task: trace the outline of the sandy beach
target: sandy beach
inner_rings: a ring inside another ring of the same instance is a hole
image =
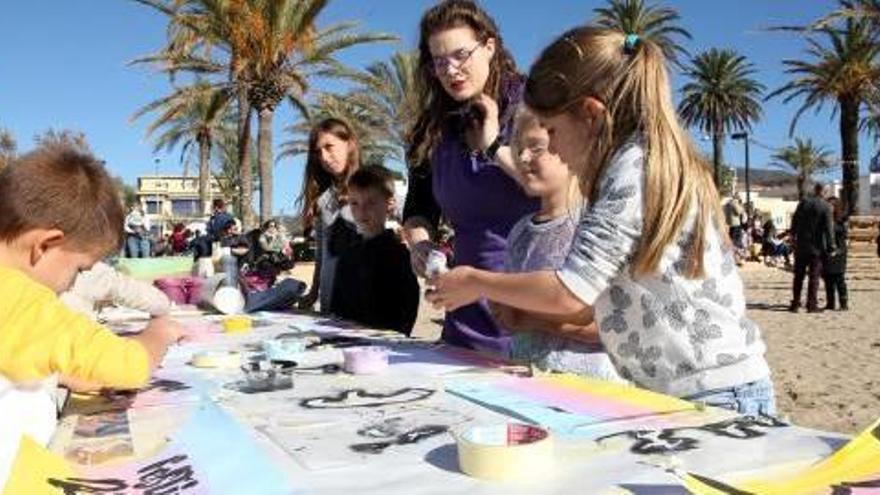
[[[880,296],[880,261],[877,257],[874,245],[861,244],[851,247],[847,280],[850,292],[850,312],[826,312],[818,314],[789,313],[787,309],[791,296],[792,273],[781,268],[768,267],[756,262],[747,263],[740,269],[746,288],[748,315],[761,327],[767,346],[767,357],[774,374],[778,406],[782,416],[801,426],[846,433],[855,433],[866,427],[880,415]],[[419,316],[414,333],[427,338],[439,338],[442,313],[423,303],[420,307]],[[291,276],[311,282],[313,264],[302,263],[294,269]],[[820,304],[824,306],[824,286],[820,286]]]

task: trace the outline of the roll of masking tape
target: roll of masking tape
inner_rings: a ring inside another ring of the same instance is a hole
[[[228,333],[238,333],[250,331],[252,327],[252,321],[250,317],[244,316],[230,316],[223,319],[222,323],[224,330]]]
[[[496,425],[471,427],[455,434],[459,460],[459,466],[462,472],[472,477],[484,480],[497,481],[533,476],[537,473],[543,474],[551,471],[553,467],[554,450],[552,437],[548,431],[536,426],[514,423]]]
[[[241,354],[237,351],[205,351],[194,354],[191,363],[192,366],[202,368],[228,368],[239,367],[241,364]]]

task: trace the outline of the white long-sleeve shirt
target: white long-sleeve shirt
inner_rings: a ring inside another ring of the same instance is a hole
[[[692,241],[693,214],[675,243],[668,246],[655,274],[633,278],[630,265],[642,235],[645,181],[643,148],[633,140],[616,153],[600,181],[598,197],[581,216],[570,252],[557,275],[564,285],[586,304],[594,307],[602,342],[621,375],[648,389],[684,397],[704,391],[730,387],[769,377],[770,371],[764,356],[765,346],[758,327],[746,317],[743,287],[733,256],[716,227],[710,225],[704,257],[705,277],[691,280],[684,275],[687,266],[686,254]]]
[[[96,305],[101,302],[112,302],[122,306],[147,312],[152,316],[159,316],[166,315],[170,310],[170,302],[166,295],[156,288],[149,284],[124,275],[118,272],[111,266],[102,262],[98,262],[89,270],[83,272],[78,275],[71,289],[60,296],[62,301],[74,310],[88,314],[94,318],[96,314]]]

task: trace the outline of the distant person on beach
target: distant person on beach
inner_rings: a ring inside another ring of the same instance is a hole
[[[725,232],[724,216],[710,170],[677,117],[663,51],[652,40],[590,25],[567,31],[542,52],[529,74],[524,101],[537,115],[550,137],[550,151],[559,155],[577,175],[589,206],[580,215],[572,243],[561,269],[513,273],[496,273],[467,266],[457,267],[428,281],[436,287],[428,300],[449,310],[469,304],[481,297],[529,312],[566,318],[593,313],[602,343],[621,376],[644,388],[752,415],[775,414],[774,389],[760,331],[746,314],[744,290]]]
[[[780,235],[772,217],[768,217],[767,221],[764,223],[762,233],[762,254],[764,258],[764,263],[769,265],[769,260],[774,260],[781,257],[784,258],[786,268],[791,265],[790,256],[791,250],[785,239],[787,236],[786,232]]]
[[[68,145],[42,146],[0,171],[0,273],[0,486],[4,485],[19,446],[25,434],[44,447],[50,439],[56,426],[55,385],[60,375],[86,387],[139,388],[147,383],[153,370],[161,362],[167,348],[181,337],[181,326],[166,317],[155,318],[136,336],[123,338],[61,302],[57,296],[70,288],[79,272],[86,270],[122,245],[124,214],[114,182],[97,159]]]
[[[234,221],[233,215],[226,211],[226,206],[223,199],[218,198],[213,200],[212,205],[212,213],[207,223],[206,230],[206,234],[209,238],[210,242],[218,242],[222,236],[224,228],[227,226],[229,221]]]
[[[299,303],[301,309],[313,309],[316,302],[320,302],[320,312],[327,312],[332,305],[333,286],[337,261],[339,256],[357,235],[355,226],[348,200],[347,182],[361,165],[359,140],[347,123],[335,118],[328,118],[315,125],[309,135],[308,152],[302,191],[297,201],[301,208],[301,217],[305,229],[313,228],[316,244],[314,274],[307,293]]]
[[[795,249],[795,260],[793,286],[793,298],[789,307],[790,312],[798,312],[801,306],[801,297],[804,277],[809,274],[806,306],[808,312],[821,312],[817,298],[819,283],[822,273],[822,260],[835,250],[835,241],[833,217],[830,206],[825,198],[828,189],[822,184],[816,183],[813,193],[800,201],[792,218],[791,233]]]
[[[583,202],[577,183],[577,179],[568,166],[558,155],[549,151],[549,136],[546,129],[541,126],[538,116],[522,106],[517,112],[511,146],[521,176],[520,180],[528,196],[541,198],[541,209],[536,213],[527,215],[514,225],[508,237],[505,271],[514,273],[542,270],[555,270],[562,267],[574,236]],[[526,362],[544,371],[568,372],[605,380],[621,380],[599,339],[598,328],[591,315],[581,324],[531,317],[526,313],[511,307],[493,303],[493,312],[498,320],[513,332],[510,358]]]
[[[336,269],[334,287],[330,310],[335,315],[353,320],[374,328],[390,329],[410,336],[417,317],[420,295],[418,282],[410,266],[409,252],[396,233],[385,227],[386,222],[396,207],[394,192],[394,177],[387,168],[377,165],[362,167],[351,176],[348,185],[350,206],[361,238],[340,255]]]
[[[848,296],[848,290],[846,280],[847,256],[848,219],[840,199],[836,197],[832,197],[828,200],[831,205],[834,225],[834,238],[836,249],[826,256],[823,262],[823,276],[826,293],[826,310],[834,310],[838,308],[842,311],[849,311]]]
[[[724,211],[725,220],[728,227],[728,235],[735,249],[737,263],[741,263],[744,256],[744,251],[746,248],[744,241],[745,237],[744,220],[746,214],[740,198],[738,194],[732,196],[725,206]]]
[[[126,256],[130,258],[141,258],[150,257],[149,224],[148,219],[144,216],[142,208],[137,205],[133,205],[124,220],[125,242],[125,248]]]

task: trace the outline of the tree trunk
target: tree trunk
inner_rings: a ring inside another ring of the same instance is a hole
[[[859,117],[859,99],[852,97],[844,97],[839,99],[840,111],[840,135],[841,139],[843,183],[842,199],[844,211],[848,215],[855,215],[858,205],[859,180],[858,145]]]
[[[273,185],[272,150],[272,126],[274,114],[274,109],[270,108],[263,108],[258,111],[259,120],[258,141],[258,160],[260,179],[260,220],[261,224],[272,218]]]
[[[239,185],[240,191],[237,208],[243,224],[243,230],[249,230],[255,227],[254,217],[252,208],[253,204],[253,181],[250,151],[251,134],[250,130],[251,116],[251,109],[246,89],[240,89],[237,96],[239,108],[238,131],[238,160],[240,184]]]
[[[806,181],[806,177],[803,173],[799,173],[797,177],[797,182],[798,202],[804,198],[804,186]]]
[[[714,173],[713,175],[716,188],[720,195],[721,187],[721,168],[723,164],[723,136],[719,130],[714,131],[712,136],[713,144],[713,159]]]
[[[200,214],[205,215],[210,214],[211,207],[210,202],[210,195],[211,191],[210,184],[210,161],[211,141],[209,137],[205,136],[200,136],[198,141],[199,151],[199,200]]]

